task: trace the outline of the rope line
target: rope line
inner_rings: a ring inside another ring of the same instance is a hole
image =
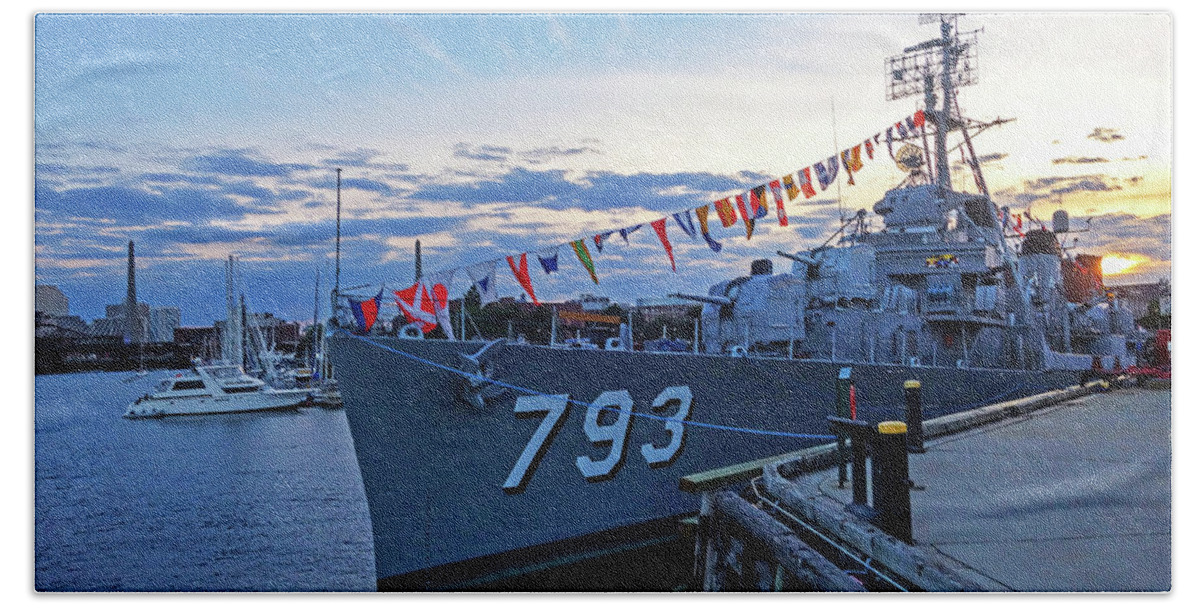
[[[546,393],[478,375],[433,361],[425,358],[378,343],[366,337],[353,334],[338,328],[335,332],[387,351],[444,371],[456,374],[466,378],[486,382],[493,385],[535,396],[554,397]],[[757,435],[783,437],[799,439],[824,441],[837,439],[836,435],[794,433],[790,432],[748,428],[689,420],[680,420],[669,417],[642,412],[629,411],[632,416],[667,422],[672,421],[695,427]],[[613,406],[600,406],[567,397],[567,401],[572,404],[594,409],[616,411]]]
[[[1015,394],[1027,392],[1031,389],[1032,384],[1027,380],[1011,389],[962,406],[951,404],[944,404],[935,406],[923,405],[923,413],[927,419],[931,413],[939,413],[947,411],[957,412],[970,410],[1000,402]],[[861,410],[877,411],[888,410],[903,409],[903,405],[895,407],[891,406],[875,405],[859,403],[856,409]],[[865,395],[861,389],[857,389],[860,396]]]

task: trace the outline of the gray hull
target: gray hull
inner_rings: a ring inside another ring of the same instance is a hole
[[[497,345],[488,354],[494,380],[591,404],[605,391],[627,391],[633,410],[618,461],[604,460],[616,451],[610,434],[588,437],[589,406],[570,404],[542,442],[535,435],[549,416],[545,411],[515,413],[520,392],[508,389],[479,407],[464,399],[464,377],[429,363],[459,368],[465,360],[458,354],[478,351],[483,343],[370,338],[372,343],[342,334],[328,341],[343,396],[372,518],[377,576],[381,583],[407,580],[404,575],[648,522],[697,510],[697,499],[676,489],[681,476],[808,447],[829,439],[772,435],[767,432],[828,435],[826,416],[833,414],[837,370],[852,365],[860,419],[903,419],[902,383],[910,378],[922,381],[927,418],[1078,382],[1078,373],[934,368],[640,352],[567,350],[525,345]],[[692,397],[687,419],[678,442],[665,419],[679,414],[681,400],[651,412],[651,404],[669,387],[688,387]],[[625,428],[616,414],[608,411],[592,423]],[[740,431],[708,427],[704,424],[747,429]],[[592,466],[593,478],[584,478],[585,466]]]

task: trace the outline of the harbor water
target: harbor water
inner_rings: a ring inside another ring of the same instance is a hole
[[[36,376],[35,381],[35,588],[41,591],[372,591],[375,586],[370,520],[346,419],[342,411],[307,407],[294,411],[130,420],[121,418],[127,404],[174,372],[155,372],[139,379],[127,372]]]

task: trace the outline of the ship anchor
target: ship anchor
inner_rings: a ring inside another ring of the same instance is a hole
[[[501,396],[506,392],[506,388],[496,385],[493,381],[494,370],[490,358],[485,358],[491,348],[505,340],[497,339],[486,344],[475,353],[470,355],[459,353],[464,361],[459,369],[469,375],[464,376],[463,391],[463,398],[477,409],[483,411],[487,403]]]

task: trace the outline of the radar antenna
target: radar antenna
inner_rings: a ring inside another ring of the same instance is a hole
[[[904,54],[888,58],[885,62],[888,80],[887,100],[896,100],[924,93],[926,116],[936,125],[935,140],[936,179],[939,186],[947,190],[951,188],[947,148],[947,135],[950,129],[964,127],[964,122],[957,112],[956,93],[958,87],[977,84],[978,78],[977,30],[963,33],[958,31],[957,20],[961,14],[947,13],[943,14],[920,14],[919,24],[940,23],[941,36],[904,49]],[[936,109],[938,80],[942,91],[942,107],[940,111]]]

